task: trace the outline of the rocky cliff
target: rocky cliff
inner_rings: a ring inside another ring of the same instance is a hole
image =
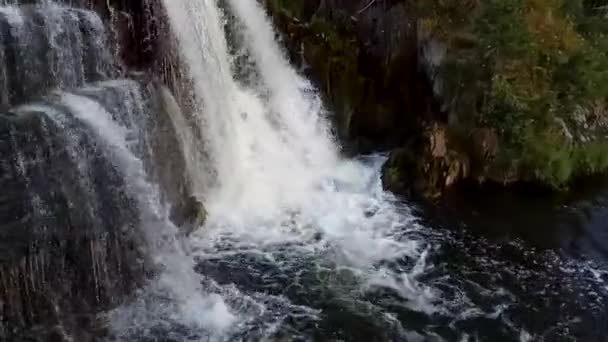
[[[292,1],[268,0],[267,4],[283,35],[291,55],[317,83],[335,112],[338,131],[347,144],[362,152],[378,149],[395,149],[385,168],[385,186],[399,192],[412,192],[435,197],[460,180],[471,179],[482,183],[489,181],[506,184],[527,180],[560,190],[577,177],[604,172],[608,166],[605,117],[607,45],[603,1],[518,0],[444,1],[389,0],[341,1]]]
[[[149,181],[159,185],[162,202],[172,206],[174,219],[179,223],[191,220],[193,205],[191,183],[186,171],[185,159],[174,118],[183,115],[179,107],[188,108],[189,98],[179,74],[178,61],[167,47],[169,31],[165,25],[159,1],[92,1],[84,0],[41,4],[28,1],[0,6],[0,112],[0,236],[0,341],[93,341],[104,337],[104,323],[99,320],[98,313],[123,303],[154,271],[142,228],[141,208],[111,155],[106,152],[94,131],[77,118],[79,109],[73,106],[75,101],[88,106],[86,111],[107,113],[130,131],[134,151],[141,160]],[[175,99],[163,81],[179,96]]]
[[[300,64],[309,77],[316,81],[335,115],[336,128],[341,137],[348,142],[349,147],[360,153],[402,145],[414,136],[424,120],[431,120],[436,113],[431,84],[419,66],[416,20],[405,3],[378,2],[366,7],[368,1],[267,1],[277,25],[284,34],[284,40],[289,49],[293,61]]]

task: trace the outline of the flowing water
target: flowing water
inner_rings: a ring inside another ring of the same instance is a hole
[[[585,220],[584,239],[570,238],[571,245],[537,243],[545,238],[526,239],[527,229],[542,227],[548,240],[553,228],[562,232],[572,216],[559,216],[564,222],[537,221],[533,212],[520,209],[486,220],[430,211],[430,215],[382,189],[380,175],[385,156],[342,157],[317,90],[289,64],[277,40],[275,31],[260,2],[253,0],[162,0],[192,89],[193,116],[182,113],[167,89],[143,79],[116,79],[101,19],[92,12],[74,9],[46,1],[41,6],[0,6],[0,83],[20,85],[0,89],[0,107],[27,102],[0,116],[0,138],[7,141],[9,162],[0,164],[4,179],[17,180],[11,184],[34,216],[23,215],[23,221],[47,235],[54,229],[91,227],[108,242],[108,234],[135,234],[143,238],[145,251],[134,251],[130,265],[152,264],[151,279],[123,304],[99,316],[110,327],[106,339],[116,341],[604,341],[608,334],[608,239],[601,223],[608,209],[605,197],[573,207],[575,212],[605,213]],[[182,191],[194,194],[205,203],[209,214],[205,225],[186,237],[171,219],[172,204],[184,195]],[[95,294],[100,298],[111,285],[110,252],[99,257],[90,246]],[[526,227],[507,237],[482,234],[489,225],[508,232],[514,223]],[[458,210],[466,214],[472,209],[463,204]],[[521,221],[513,220],[514,213],[526,215]],[[15,218],[0,210],[2,218]]]
[[[112,63],[106,40],[105,29],[101,20],[94,12],[66,7],[51,3],[44,6],[8,6],[0,7],[0,78],[0,106],[3,107],[42,95],[50,88],[70,88],[82,85],[85,81],[92,81],[104,79],[112,74]]]
[[[217,301],[210,311],[202,307],[173,308],[180,315],[211,316],[224,325],[176,320],[174,325],[159,324],[155,319],[133,321],[119,316],[130,324],[129,339],[160,340],[437,340],[602,340],[606,331],[608,294],[604,267],[590,260],[570,258],[549,250],[537,250],[518,240],[503,244],[462,232],[424,226],[414,213],[412,207],[381,189],[380,174],[383,156],[346,159],[340,156],[316,90],[290,66],[276,40],[276,34],[261,5],[255,0],[229,0],[221,8],[212,0],[163,1],[194,88],[198,114],[215,172],[205,199],[209,210],[208,224],[183,242],[188,255],[195,260],[203,297],[217,295],[225,306],[219,314]],[[155,305],[147,306],[147,314],[154,316]],[[229,41],[225,32],[233,32]]]

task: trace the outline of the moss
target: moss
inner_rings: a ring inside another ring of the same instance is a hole
[[[417,159],[413,153],[411,148],[401,148],[393,151],[383,168],[382,177],[383,187],[396,193],[407,194],[411,187],[413,181],[416,175]]]
[[[395,184],[399,183],[401,177],[400,176],[400,170],[398,167],[392,166],[387,168],[384,174],[384,182],[390,184]],[[391,186],[389,187],[393,187],[395,186]]]
[[[306,12],[306,1],[296,0],[267,0],[267,4],[274,13],[281,11],[293,18],[300,19]]]
[[[441,97],[449,112],[449,129],[460,146],[449,146],[463,152],[475,129],[483,127],[496,133],[498,147],[489,158],[479,158],[470,150],[474,177],[508,183],[518,180],[536,181],[554,188],[563,188],[575,177],[608,171],[608,156],[608,108],[608,24],[599,8],[606,0],[411,0],[406,2],[408,15],[415,15],[418,20],[418,36],[432,37],[446,44],[448,52],[438,73],[443,85]],[[320,1],[296,0],[266,0],[294,52],[303,47],[305,58],[335,115],[335,121],[340,136],[367,146],[367,140],[376,144],[389,134],[405,134],[395,128],[400,111],[417,116],[412,125],[423,125],[432,120],[446,121],[445,116],[421,113],[425,110],[408,104],[408,100],[385,100],[394,94],[392,87],[401,87],[402,98],[407,98],[413,90],[402,84],[415,84],[398,70],[400,65],[387,63],[372,68],[364,58],[365,42],[357,41],[353,22],[348,15],[332,15],[332,19],[317,12]],[[403,185],[403,178],[412,176],[411,162],[401,165],[389,162],[389,167],[385,170],[386,182]],[[400,85],[388,81],[396,74],[403,78]],[[409,133],[420,131],[414,128]]]
[[[603,121],[607,111],[593,104],[604,103],[608,94],[608,26],[593,1],[569,0],[482,0],[464,2],[455,0],[436,0],[429,2],[419,2],[422,29],[433,33],[434,38],[444,42],[449,50],[441,75],[445,82],[445,99],[460,131],[468,131],[477,126],[491,127],[499,133],[501,150],[494,162],[519,171],[519,178],[538,181],[555,188],[563,187],[576,176],[607,171],[608,145],[603,138],[606,130],[592,121]],[[577,111],[597,113],[577,121],[574,115]],[[555,122],[563,122],[573,132],[567,132]],[[579,134],[587,134],[586,139],[576,139]],[[585,126],[596,126],[593,131]]]

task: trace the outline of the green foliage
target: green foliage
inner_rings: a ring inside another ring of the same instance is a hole
[[[269,6],[274,10],[280,10],[284,11],[293,17],[298,17],[302,11],[303,5],[303,1],[297,0],[267,0]]]
[[[477,20],[473,22],[473,28],[480,38],[480,45],[485,55],[501,56],[499,58],[521,58],[535,48],[535,42],[532,38],[527,26],[523,12],[523,0],[487,0],[481,9],[481,12]]]
[[[458,7],[463,1],[455,0],[431,0],[426,12],[421,10],[423,29],[430,30],[447,44],[449,52],[444,65],[443,76],[446,85],[444,94],[451,106],[451,114],[467,127],[484,126],[496,129],[501,139],[501,160],[509,160],[529,177],[554,187],[561,187],[575,176],[608,171],[608,144],[598,133],[589,142],[573,141],[557,122],[568,123],[571,128],[577,122],[573,116],[577,109],[596,112],[595,120],[601,121],[608,111],[593,108],[597,102],[605,103],[608,96],[608,21],[605,16],[608,0],[464,0],[469,7],[465,14]],[[476,42],[463,48],[454,43],[464,33],[475,38]]]
[[[443,96],[449,106],[452,129],[465,136],[477,127],[490,127],[499,134],[499,150],[494,162],[499,168],[518,170],[519,177],[538,181],[556,188],[563,187],[576,176],[608,171],[608,132],[589,131],[575,113],[592,113],[582,119],[608,123],[608,107],[608,61],[608,0],[415,0],[408,2],[409,9],[420,17],[419,28],[423,36],[430,34],[446,43],[448,53],[442,66]],[[354,42],[350,18],[319,18],[312,9],[315,2],[300,0],[266,0],[275,12],[281,12],[290,19],[287,32],[296,36],[307,46],[308,57],[325,78],[321,81],[329,96],[344,111],[359,107],[357,100],[364,97],[355,89],[363,88],[363,80],[345,76],[358,73],[358,45]],[[387,171],[388,178],[397,178],[396,169]]]
[[[279,12],[283,12],[290,17],[298,20],[302,22],[309,20],[316,10],[319,4],[314,1],[306,0],[265,0],[271,11],[275,13]]]

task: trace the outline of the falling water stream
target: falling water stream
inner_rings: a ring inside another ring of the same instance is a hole
[[[134,322],[123,315],[120,319],[132,324],[130,338],[151,336],[180,340],[420,340],[567,340],[582,336],[596,338],[606,317],[605,272],[590,262],[570,260],[552,252],[529,250],[519,241],[503,246],[440,229],[428,229],[413,213],[414,208],[381,189],[380,174],[382,155],[348,159],[340,156],[318,93],[288,62],[276,40],[276,34],[261,4],[254,0],[228,0],[221,9],[214,0],[163,1],[185,65],[193,83],[198,119],[207,142],[215,172],[213,184],[204,197],[210,214],[206,225],[185,241],[188,256],[194,259],[201,286],[198,296],[222,298],[212,306],[185,304],[186,308],[173,307],[179,315],[205,317],[199,323],[182,320],[160,327],[153,319]],[[500,253],[514,254],[522,259],[519,265]],[[245,61],[229,53],[236,50],[247,57]],[[226,30],[236,33],[231,41],[227,41]],[[145,313],[154,315],[154,305]],[[249,69],[237,63],[249,63]]]
[[[1,108],[29,101],[0,116],[0,132],[10,143],[11,163],[0,164],[14,179],[33,215],[27,218],[34,228],[92,226],[96,233],[131,234],[134,226],[144,240],[146,258],[131,261],[134,265],[151,264],[150,280],[115,308],[98,315],[109,327],[106,338],[114,341],[603,341],[608,333],[608,261],[606,233],[594,228],[590,253],[564,254],[560,248],[537,246],[521,238],[490,238],[456,221],[427,220],[418,207],[383,190],[380,177],[385,155],[374,155],[349,158],[342,156],[321,98],[314,86],[291,66],[277,40],[277,33],[259,0],[162,0],[193,96],[193,117],[185,116],[167,89],[145,79],[110,79],[116,75],[101,19],[91,11],[74,9],[47,1],[41,6],[0,6],[0,82],[19,85],[0,89]],[[209,213],[205,225],[187,236],[172,220],[170,191],[182,186],[204,203]],[[95,288],[103,289],[113,277],[102,262],[110,257],[92,258]],[[594,211],[607,212],[608,200],[603,195],[591,205]],[[66,219],[53,223],[53,209],[65,204]],[[54,169],[44,157],[50,155],[60,161]],[[596,228],[601,219],[587,219]]]

